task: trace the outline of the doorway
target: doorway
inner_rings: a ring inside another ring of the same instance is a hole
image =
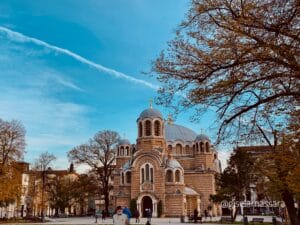
[[[153,213],[153,206],[152,199],[148,196],[144,196],[142,199],[142,213],[143,217],[147,217],[146,210],[147,209],[149,209],[150,208]]]

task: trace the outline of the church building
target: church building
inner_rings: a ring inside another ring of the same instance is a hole
[[[114,205],[129,206],[132,199],[136,200],[138,209],[141,216],[145,216],[146,209],[151,208],[153,217],[158,217],[158,206],[160,201],[162,206],[162,216],[171,217],[177,217],[183,215],[193,215],[195,208],[202,215],[205,209],[213,215],[219,215],[220,211],[218,207],[210,201],[210,195],[216,193],[215,174],[220,172],[220,162],[209,138],[203,134],[198,134],[190,129],[180,125],[174,124],[171,119],[165,120],[162,114],[158,110],[154,109],[151,106],[142,112],[137,119],[137,139],[135,144],[131,143],[125,139],[120,141],[117,149],[116,168],[114,172],[113,191]]]

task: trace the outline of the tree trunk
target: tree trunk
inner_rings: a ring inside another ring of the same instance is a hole
[[[106,191],[104,195],[105,207],[105,212],[108,212],[109,206],[109,191]]]
[[[44,200],[45,184],[45,173],[43,170],[42,175],[42,197],[41,202],[42,200],[41,207],[41,221],[44,222]]]
[[[293,196],[288,190],[284,190],[282,193],[282,198],[287,208],[291,225],[300,225],[300,221],[298,217],[296,209],[294,205],[295,203],[293,197]]]
[[[59,210],[57,206],[55,209],[55,216],[58,217],[59,215]]]

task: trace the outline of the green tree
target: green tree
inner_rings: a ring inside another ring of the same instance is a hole
[[[137,204],[136,199],[131,199],[130,204],[130,210],[132,213],[133,214],[137,209]]]
[[[94,180],[93,177],[86,174],[80,174],[78,178],[73,184],[72,191],[72,195],[73,199],[80,207],[80,215],[84,215],[84,209],[86,206],[86,202],[87,198],[94,196],[98,193],[100,192],[96,190],[98,190],[99,189],[97,183],[96,185],[97,180]]]
[[[227,201],[228,203],[235,202],[240,202],[245,200],[245,194],[249,191],[250,185],[255,180],[254,175],[254,160],[247,152],[237,149],[236,148],[231,155],[227,166],[222,173],[217,175],[217,194],[211,196],[212,201],[219,203],[223,201]],[[233,221],[236,219],[237,211],[233,211],[231,208],[231,214]]]
[[[50,207],[55,209],[55,214],[57,217],[60,209],[60,212],[65,213],[65,209],[70,207],[73,196],[72,188],[75,181],[72,180],[68,178],[68,175],[64,176],[65,177],[55,176],[54,178],[48,179],[46,186],[47,196],[50,206]]]
[[[265,155],[258,160],[256,164],[256,171],[261,177],[265,177],[268,179],[260,179],[258,184],[264,187],[266,194],[275,198],[283,200],[287,208],[289,215],[292,224],[299,224],[300,218],[300,209],[295,207],[296,202],[300,203],[300,153],[300,143],[299,139],[300,135],[300,110],[295,110],[292,114],[286,131],[281,133],[274,131],[274,144],[272,145],[273,149],[270,153]]]
[[[115,149],[114,149],[120,138],[118,133],[113,131],[106,130],[98,132],[93,138],[91,138],[87,144],[83,144],[72,149],[68,154],[69,160],[78,164],[85,164],[89,165],[92,169],[96,176],[95,177],[101,186],[100,192],[104,197],[105,207],[105,211],[108,211],[109,205],[109,193],[112,188],[110,181],[112,173],[114,169],[115,153]]]

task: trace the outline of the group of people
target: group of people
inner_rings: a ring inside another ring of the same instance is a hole
[[[138,209],[135,209],[134,213],[133,211],[133,216],[132,214],[129,208],[125,206],[123,209],[121,205],[116,208],[116,212],[113,216],[113,224],[116,225],[129,225],[130,223],[130,219],[134,216],[136,223],[140,223],[140,214]],[[152,211],[149,207],[148,209],[145,209],[145,212],[147,217],[147,221],[146,225],[150,225],[151,223]]]

